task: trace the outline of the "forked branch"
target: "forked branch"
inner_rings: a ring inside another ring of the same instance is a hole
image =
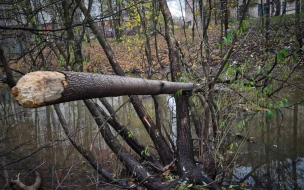
[[[20,173],[18,173],[17,178],[18,179],[14,180],[12,178],[11,182],[19,186],[21,189],[26,190],[36,190],[40,187],[41,183],[42,179],[41,181],[41,176],[39,172],[37,171],[35,171],[36,177],[35,183],[33,185],[29,186],[25,185],[24,183],[20,181]]]

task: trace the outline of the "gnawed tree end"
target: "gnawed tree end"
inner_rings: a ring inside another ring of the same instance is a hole
[[[173,94],[179,90],[190,91],[196,87],[196,85],[192,83],[185,83],[150,80],[139,78],[125,77],[114,75],[105,75],[92,73],[72,72],[39,71],[26,74],[18,81],[16,86],[12,90],[12,95],[19,103],[23,107],[32,108],[71,101],[95,98],[128,95],[146,95],[169,94]]]
[[[32,72],[27,74],[20,79],[15,87],[13,87],[11,93],[13,97],[17,100],[22,107],[30,108],[39,107],[45,105],[46,103],[56,101],[62,97],[62,93],[67,85],[64,74],[59,72],[43,71],[38,71],[36,72]]]

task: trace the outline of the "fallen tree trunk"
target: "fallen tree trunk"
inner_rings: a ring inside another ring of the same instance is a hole
[[[138,78],[125,77],[114,75],[106,75],[90,73],[74,72],[39,71],[35,71],[24,76],[18,81],[16,86],[12,90],[12,96],[18,101],[21,106],[28,108],[32,108],[71,101],[95,98],[128,95],[145,95],[168,94],[173,94],[179,90],[190,91],[196,87],[196,85],[192,83],[186,83],[172,82],[153,80],[149,80]]]

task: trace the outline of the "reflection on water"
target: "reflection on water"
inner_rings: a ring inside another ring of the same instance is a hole
[[[34,183],[35,175],[31,171],[37,168],[42,174],[44,187],[53,188],[62,188],[81,189],[91,184],[89,187],[96,187],[101,178],[75,149],[70,143],[61,127],[56,114],[52,106],[43,107],[35,109],[25,109],[19,106],[10,96],[10,90],[2,88],[0,91],[1,96],[0,101],[0,155],[2,160],[0,163],[1,170],[0,187],[4,188],[9,185],[9,181],[19,173],[21,173],[21,181],[30,184]],[[118,176],[122,174],[122,166],[117,160],[101,137],[94,120],[82,101],[60,104],[60,107],[67,121],[70,125],[70,129],[77,138],[78,142],[88,149],[93,144],[92,152],[101,164]],[[108,98],[109,103],[113,105],[114,109],[127,102],[117,113],[122,123],[124,123],[144,145],[148,147],[152,145],[150,138],[142,125],[129,101],[128,97],[116,97],[112,98]],[[150,115],[154,116],[153,103],[153,99],[149,98],[142,98]],[[162,106],[160,109],[162,121],[167,120],[168,116],[168,111]],[[159,100],[161,105],[166,104],[166,99],[164,98]],[[166,127],[169,126],[169,122],[162,122],[162,126]],[[101,105],[100,100],[94,100],[97,104]],[[153,147],[149,150],[154,152]],[[132,152],[130,148],[127,148]]]
[[[263,120],[265,114],[257,114],[250,120],[247,127],[251,129],[250,135],[255,137],[256,144],[249,143],[245,143],[240,154],[241,161],[235,165],[235,169],[231,178],[232,181],[244,183],[254,187],[270,189],[304,189],[304,149],[303,145],[304,141],[304,129],[302,125],[303,120],[304,106],[302,105],[294,105],[293,107],[282,109],[282,115],[278,110],[274,118],[270,120]],[[262,126],[262,130],[258,130],[258,126]]]
[[[78,189],[96,187],[101,178],[74,148],[67,139],[62,129],[52,106],[34,109],[24,109],[19,106],[9,97],[9,90],[2,88],[0,104],[0,139],[1,171],[0,186],[3,190],[17,173],[21,173],[21,179],[25,182],[30,184],[35,180],[35,176],[31,171],[37,168],[42,174],[44,187],[54,189],[58,187],[64,189]],[[239,159],[235,162],[233,175],[226,178],[227,182],[243,183],[253,187],[271,189],[304,189],[304,143],[302,122],[304,105],[297,105],[283,110],[283,115],[278,112],[272,120],[265,120],[263,113],[249,115],[244,113],[241,118],[251,118],[242,132],[246,134],[246,129],[250,131],[250,136],[254,136],[257,143],[244,143],[239,154]],[[96,135],[100,137],[95,123],[82,101],[61,104],[61,109],[66,119],[70,125],[70,129],[82,145],[88,148],[93,143],[93,153],[102,164],[117,175],[121,175],[122,167],[101,138],[94,139]],[[130,103],[126,103],[117,113],[122,123],[124,123],[145,146],[153,145]],[[173,139],[175,139],[176,129],[174,122],[174,109],[164,105],[174,105],[174,99],[163,95],[159,100],[162,127],[166,128]],[[107,100],[116,108],[128,101],[128,97],[114,97]],[[153,116],[154,112],[153,98],[144,97],[143,101],[149,113]],[[94,101],[101,105],[99,100]],[[259,126],[263,126],[261,131]]]

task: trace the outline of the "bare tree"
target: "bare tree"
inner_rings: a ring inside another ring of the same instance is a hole
[[[241,50],[251,32],[247,29],[244,20],[249,1],[245,3],[239,23],[228,30],[228,8],[227,1],[193,1],[187,3],[193,6],[193,15],[196,25],[193,29],[183,29],[183,34],[174,29],[173,20],[166,0],[147,2],[136,1],[128,7],[128,2],[116,0],[103,2],[102,17],[93,17],[91,13],[95,1],[75,0],[77,1],[38,1],[21,1],[15,5],[10,4],[14,11],[8,11],[6,20],[12,25],[0,25],[2,40],[23,32],[34,41],[24,40],[25,52],[15,57],[0,51],[0,61],[13,95],[21,106],[32,108],[53,104],[66,139],[104,181],[118,188],[134,188],[141,186],[151,189],[169,189],[177,186],[200,185],[215,189],[221,189],[220,183],[232,167],[227,150],[226,138],[232,127],[226,127],[227,123],[233,121],[225,115],[239,109],[237,105],[249,103],[262,107],[267,104],[268,113],[277,108],[269,105],[280,105],[274,102],[268,104],[264,101],[289,85],[289,80],[299,62],[293,57],[294,68],[280,78],[277,71],[280,55],[270,56],[265,62],[250,65],[250,56]],[[77,137],[73,128],[67,120],[58,104],[76,100],[83,100],[87,112],[92,116],[98,128],[98,138],[102,138],[125,169],[129,178],[121,179],[101,163],[90,147],[86,147]],[[105,38],[104,29],[100,21],[110,18],[115,26],[117,39],[123,42],[122,33],[124,14],[128,9],[136,10],[143,33],[141,44],[145,49],[142,60],[148,59],[148,68],[144,68],[139,78],[126,77],[122,62],[119,58],[121,52],[115,51],[113,47],[125,45]],[[116,110],[103,97],[116,96],[127,95],[136,113],[135,117],[139,119],[147,135],[151,140],[151,145],[144,144],[131,131],[128,124],[122,122],[116,114]],[[102,67],[96,69],[96,73],[82,73],[85,58],[83,41],[84,35],[89,29],[98,41],[91,41],[88,46],[101,47],[106,61],[96,67],[109,63],[115,75],[98,74]],[[154,96],[154,113],[149,112],[138,95],[156,95],[158,94],[173,94],[175,112],[168,120],[176,120],[169,124],[176,125],[176,130],[171,133],[163,126],[160,114],[160,104]],[[222,17],[222,33],[209,33],[212,9],[221,5]],[[167,75],[167,81],[150,80],[144,79],[155,76],[164,66],[168,66]],[[159,69],[153,63],[154,53],[160,63],[159,48],[163,48],[166,56]],[[13,73],[19,69],[27,73],[16,84]],[[149,32],[149,25],[153,25],[154,45]],[[49,22],[41,22],[41,17],[50,16]],[[58,141],[53,138],[47,138],[51,145]],[[154,17],[159,17],[163,22],[157,24]],[[248,137],[239,135],[245,142],[250,141]],[[286,61],[291,60],[292,55],[286,54]],[[266,39],[271,38],[267,32],[271,29],[268,24]],[[277,80],[276,85],[271,86],[271,80]],[[239,59],[244,54],[249,57],[243,60]],[[153,13],[146,9],[151,4]],[[59,70],[32,72],[34,70]],[[297,29],[297,38],[300,39],[300,33]],[[90,98],[101,98],[95,102]],[[217,44],[212,41],[221,38]],[[147,147],[152,147],[154,151],[149,151]],[[263,99],[262,103],[257,102],[259,98]],[[48,144],[43,147],[53,147]]]

